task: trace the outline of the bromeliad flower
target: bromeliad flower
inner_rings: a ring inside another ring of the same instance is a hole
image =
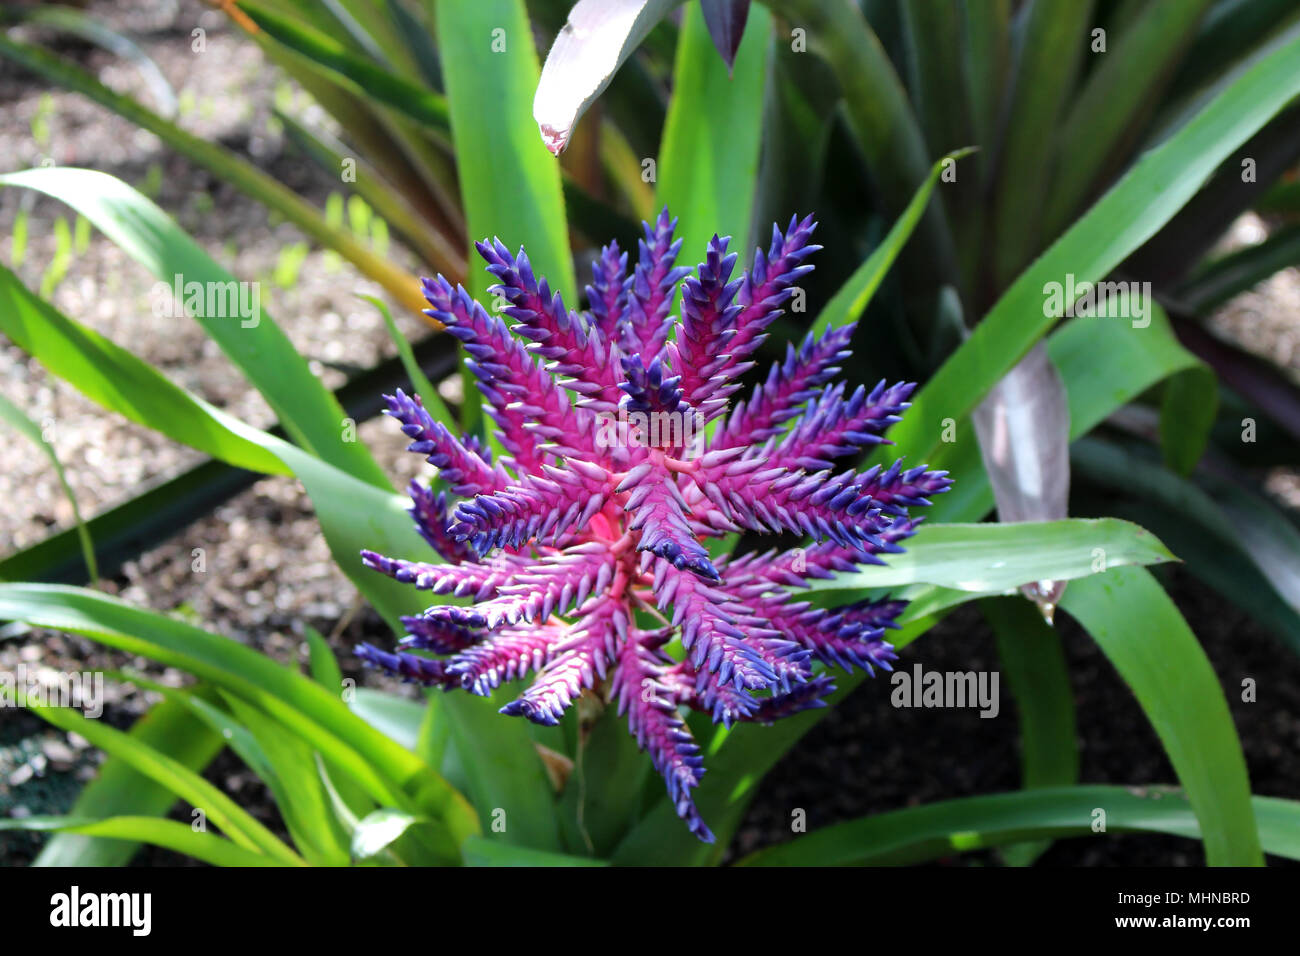
[[[586,314],[574,312],[534,274],[524,251],[513,257],[499,241],[478,244],[513,327],[440,277],[423,283],[430,310],[464,346],[505,455],[498,460],[475,439],[460,439],[430,417],[417,398],[397,392],[387,408],[459,501],[412,482],[416,528],[446,563],[419,563],[363,552],[366,565],[424,590],[473,600],[467,606],[443,603],[402,621],[408,632],[395,654],[363,644],[359,657],[413,681],[487,695],[502,683],[535,674],[530,686],[501,711],[552,726],[584,690],[597,690],[626,716],[630,730],[664,778],[678,814],[701,840],[713,840],[691,797],[704,771],[701,755],[679,711],[683,706],[703,710],[717,723],[766,722],[823,704],[834,685],[815,665],[888,669],[895,655],[883,636],[904,606],[900,601],[868,601],[829,610],[791,599],[795,589],[900,550],[919,522],[908,513],[950,485],[945,473],[916,468],[839,469],[874,444],[908,405],[910,383],[847,391],[831,381],[849,353],[852,323],[792,348],[745,400],[730,404],[770,326],[811,268],[813,220],[793,220],[738,278],[728,239],[714,237],[696,272],[674,266],[681,245],[666,209],[639,243],[639,262],[628,276],[626,255],[612,242],[594,264]],[[795,535],[815,542],[780,553],[718,555],[705,541],[746,533]],[[683,317],[668,315],[680,281]]]

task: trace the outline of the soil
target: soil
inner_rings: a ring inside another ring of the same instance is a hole
[[[384,294],[373,283],[314,248],[283,286],[268,277],[284,248],[304,240],[291,225],[269,221],[265,209],[165,148],[159,140],[78,96],[55,90],[0,59],[0,170],[9,171],[53,161],[101,169],[145,190],[215,257],[241,278],[262,278],[267,308],[329,386],[338,387],[350,372],[395,354],[381,318],[354,293]],[[360,640],[386,638],[382,625],[331,561],[307,499],[295,481],[268,477],[129,564],[100,587],[133,603],[190,617],[283,661],[303,660],[302,628],[308,624],[331,636],[349,675],[359,673],[348,649]],[[766,778],[732,848],[734,854],[788,838],[791,810],[805,809],[809,829],[879,811],[1019,786],[1015,707],[987,721],[972,711],[895,709],[886,683],[868,681],[821,722]],[[274,96],[293,95],[222,16],[195,0],[138,5],[91,2],[90,12],[138,40],[182,98],[181,126],[240,152],[318,205],[339,186],[288,146],[268,118]],[[1177,569],[1161,573],[1225,685],[1257,794],[1300,798],[1300,660],[1248,618]],[[154,280],[96,232],[52,293],[54,306],[135,351],[181,385],[255,425],[270,424],[271,411],[193,321],[154,318],[147,298]],[[197,463],[200,455],[97,407],[4,340],[0,342],[0,391],[49,431],[83,513],[92,516]],[[1083,781],[1128,784],[1173,782],[1173,772],[1132,695],[1087,635],[1067,619],[1060,623],[1078,709]],[[0,814],[65,812],[100,760],[97,751],[19,710],[0,715]],[[41,449],[15,438],[7,442],[0,500],[15,503],[0,512],[0,554],[12,553],[72,524],[73,514]],[[1300,274],[1291,269],[1226,308],[1217,321],[1248,346],[1298,365]],[[0,670],[23,664],[55,671],[136,668],[174,685],[184,677],[66,635],[34,631],[0,633]],[[1183,865],[1203,862],[1199,844],[1171,837],[1111,836],[1058,842],[1039,865]],[[996,670],[994,640],[978,612],[963,608],[903,653],[903,664],[943,670]],[[14,222],[25,212],[29,234],[24,261],[14,268],[30,287],[38,288],[55,248],[56,218],[72,219],[66,207],[22,190],[0,189],[0,260],[12,265]],[[97,48],[41,34],[42,39],[117,90],[147,96],[135,69]],[[206,773],[274,828],[281,827],[268,792],[228,751]],[[359,434],[398,483],[427,471],[385,419],[362,423]],[[158,699],[153,693],[108,683],[105,719],[124,729]],[[22,865],[37,851],[39,837],[0,835],[0,864]],[[1258,703],[1242,703],[1236,690],[1248,675],[1260,681]],[[136,863],[184,865],[175,855],[146,848]],[[1300,495],[1295,475],[1280,473],[1273,484],[1281,494]],[[189,37],[195,25],[207,30],[207,52],[192,53]],[[424,333],[418,320],[393,308],[405,335]],[[958,866],[992,862],[993,854],[972,854],[944,861]],[[204,548],[207,574],[192,571],[194,548]]]

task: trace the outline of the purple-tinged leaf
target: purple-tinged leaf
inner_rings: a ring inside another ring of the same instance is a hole
[[[1003,523],[1052,521],[1066,517],[1070,479],[1069,450],[1070,419],[1066,395],[1059,375],[1041,341],[992,389],[974,412],[974,422],[984,464],[996,500],[999,519]],[[1049,623],[1065,589],[1065,582],[1044,580],[1024,583],[1021,591],[1037,604]]]
[[[617,70],[655,25],[685,0],[579,0],[570,11],[566,23],[557,36],[543,66],[533,106],[534,117],[547,148],[556,156],[564,150],[578,121],[596,98],[608,86]]]
[[[743,35],[749,12],[750,0],[700,0],[702,12],[712,40],[726,63],[729,70],[733,68],[735,60]]]

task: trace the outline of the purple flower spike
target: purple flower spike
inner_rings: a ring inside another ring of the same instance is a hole
[[[521,252],[513,256],[501,241],[478,243],[511,326],[440,277],[423,282],[430,310],[465,347],[506,455],[497,461],[479,441],[459,438],[431,419],[417,398],[396,392],[387,408],[417,452],[436,467],[454,497],[411,483],[416,529],[445,563],[403,560],[363,551],[366,566],[427,592],[462,599],[401,620],[408,634],[393,653],[362,644],[357,657],[409,680],[487,696],[502,684],[532,678],[502,713],[554,726],[587,690],[614,704],[664,780],[675,810],[696,837],[714,839],[692,800],[706,769],[681,709],[699,710],[721,725],[771,722],[826,703],[835,686],[824,668],[888,670],[896,656],[885,636],[906,604],[883,599],[823,610],[793,597],[801,587],[898,553],[922,520],[910,513],[950,486],[946,473],[894,463],[858,471],[853,464],[903,415],[915,386],[903,383],[848,390],[833,379],[848,356],[852,323],[792,346],[746,399],[731,403],[771,324],[811,267],[813,220],[795,218],[753,257],[752,271],[738,275],[728,239],[714,236],[697,271],[674,266],[681,245],[666,209],[645,231],[634,270],[614,243],[594,263],[586,313],[571,312]],[[727,556],[708,541],[739,532],[792,534],[811,542],[785,551]],[[668,314],[681,282],[682,318]]]

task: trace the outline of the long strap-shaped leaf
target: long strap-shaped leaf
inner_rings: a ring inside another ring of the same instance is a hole
[[[456,843],[479,829],[476,816],[463,798],[415,755],[372,728],[348,709],[338,694],[236,642],[151,611],[135,607],[98,592],[64,586],[0,583],[0,620],[14,620],[84,635],[98,642],[184,670],[251,703],[302,738],[334,764],[348,771],[380,804],[405,808],[413,803],[409,794],[419,791],[423,807],[441,816]],[[79,732],[94,742],[93,730]]]
[[[665,123],[657,170],[657,199],[680,219],[679,237],[683,244],[679,265],[692,266],[703,257],[709,239],[716,234],[733,237],[731,249],[745,261],[750,245],[754,201],[753,186],[758,174],[764,96],[769,70],[772,17],[760,7],[752,10],[733,70],[717,55],[698,4],[686,8],[674,69],[674,91]]]
[[[93,818],[126,815],[160,817],[176,802],[176,794],[141,773],[119,757],[110,756],[100,766],[96,777],[83,788],[69,812],[70,816]],[[131,727],[129,734],[153,749],[165,753],[183,766],[200,773],[225,745],[223,739],[205,726],[181,703],[165,700],[153,707]],[[48,840],[34,862],[34,866],[122,866],[128,864],[138,848],[138,842],[117,838],[100,837],[78,832],[59,832]]]
[[[254,3],[243,3],[241,8],[268,36],[338,74],[358,90],[397,109],[422,125],[446,131],[449,124],[447,104],[443,96],[350,52],[330,35],[299,23]]]
[[[73,511],[74,522],[89,580],[93,585],[99,578],[93,543],[84,521],[75,495],[67,480],[66,475],[53,443],[32,420],[0,392],[0,419],[8,423],[44,452],[50,461],[65,495]]]
[[[1204,264],[1180,286],[1177,294],[1180,302],[1190,312],[1197,315],[1207,315],[1234,296],[1249,289],[1281,270],[1300,264],[1300,225],[1291,225],[1275,231],[1260,243],[1248,246]]]
[[[795,29],[805,32],[795,35],[821,54],[832,68],[843,92],[845,117],[887,212],[901,213],[906,199],[926,180],[932,160],[903,85],[885,49],[856,3],[818,0],[766,0],[774,12],[787,18]],[[932,282],[934,274],[955,280],[955,251],[942,206],[937,204],[922,217],[921,240],[930,261],[926,262],[926,278]],[[910,256],[904,260],[904,268],[911,270],[920,259]]]
[[[1102,833],[1163,833],[1195,839],[1202,833],[1185,793],[1170,787],[1086,786],[1044,789],[964,798],[879,814],[827,827],[783,844],[751,854],[739,863],[744,866],[809,865],[869,865],[917,863],[963,852],[1045,838],[1092,837]],[[1251,801],[1260,820],[1261,838],[1268,852],[1291,859],[1300,859],[1300,802],[1256,796]]]
[[[344,440],[345,417],[342,408],[264,309],[256,285],[241,287],[231,274],[219,266],[160,208],[120,180],[95,170],[53,167],[0,175],[0,184],[35,189],[69,204],[173,291],[179,286],[187,306],[207,332],[263,395],[295,441],[325,461],[380,488],[392,487],[362,443]],[[190,300],[187,284],[196,282],[205,293]],[[242,315],[242,305],[259,306],[255,314]]]
[[[441,48],[463,204],[472,241],[497,234],[513,246],[524,244],[537,275],[547,277],[553,290],[561,291],[570,307],[576,306],[576,283],[569,247],[560,169],[536,135],[529,111],[539,78],[539,67],[529,22],[522,0],[476,0],[464,3],[439,3],[436,7],[437,32],[445,41]],[[470,268],[469,289],[477,298],[485,292],[490,280],[483,270]]]
[[[1111,506],[1119,513],[1138,513],[1187,563],[1190,571],[1300,653],[1300,533],[1279,507],[1230,479],[1202,472],[1189,480],[1162,466],[1146,443],[1113,441],[1088,436],[1072,448],[1072,467],[1094,486],[1110,490],[1121,499]]]
[[[1045,217],[1045,234],[1050,237],[1061,230],[1111,167],[1122,149],[1131,149],[1133,139],[1155,109],[1157,98],[1170,81],[1173,71],[1195,36],[1196,28],[1212,0],[1181,0],[1175,3],[1149,3],[1117,35],[1110,50],[1103,54],[1082,88],[1057,138],[1057,167]],[[1076,41],[1081,45],[1086,39],[1081,35]]]
[[[0,54],[19,63],[53,83],[82,94],[161,138],[170,147],[280,214],[322,245],[340,253],[407,307],[420,315],[425,305],[419,293],[418,282],[407,273],[377,255],[346,231],[330,225],[320,212],[281,183],[237,155],[189,133],[128,97],[114,92],[87,73],[40,48],[20,43],[0,34]]]
[[[464,842],[462,849],[466,864],[470,866],[511,867],[598,867],[610,865],[606,861],[583,857],[503,845],[480,837],[471,837]]]
[[[293,474],[302,481],[312,499],[335,560],[395,627],[401,615],[420,611],[412,590],[362,567],[360,552],[362,548],[392,548],[388,553],[405,554],[418,545],[400,497],[352,475],[290,443],[247,425],[187,393],[142,360],[60,313],[28,291],[14,275],[0,265],[0,328],[34,357],[97,403],[230,463],[272,474]]]
[[[1208,862],[1213,865],[1255,865],[1263,863],[1250,802],[1250,788],[1243,755],[1219,680],[1176,606],[1147,570],[1137,568],[1119,568],[1073,584],[1061,605],[1087,629],[1132,689],[1152,723],[1200,821]]]
[[[266,474],[288,474],[285,464],[255,443],[241,438],[228,428],[235,420],[224,412],[189,394],[145,363],[90,328],[75,322],[27,289],[15,274],[0,264],[0,331],[18,346],[43,363],[50,372],[72,384],[98,404],[227,463]]]
[[[178,439],[192,433],[220,436],[214,454],[230,443],[245,454],[250,449],[266,452],[302,481],[315,507],[335,559],[395,630],[400,629],[399,617],[423,610],[419,592],[363,567],[358,556],[363,547],[406,556],[419,546],[402,498],[369,485],[293,445],[251,427],[187,395],[145,363],[85,329],[31,295],[12,274],[0,270],[0,290],[7,290],[23,322],[51,333],[25,342],[36,358],[57,368],[60,357],[71,351],[86,356],[71,382],[100,403],[130,413],[141,423],[154,427],[164,414]],[[484,766],[495,761],[495,777],[482,792],[510,792],[518,823],[531,819],[538,824],[528,842],[540,848],[554,847],[556,839],[551,812],[553,796],[543,774],[533,771],[538,760],[523,722],[506,722],[475,746],[515,757],[485,761]],[[477,829],[477,821],[465,801],[410,753],[371,731],[337,757],[368,785],[376,800],[394,806],[399,799],[359,754],[376,745],[387,754],[387,775],[402,785],[421,785],[448,820],[455,838]],[[265,659],[254,653],[244,664],[278,687],[284,678]],[[296,717],[296,711],[272,713],[319,747],[324,746],[310,736],[317,726]],[[175,665],[219,683],[209,672],[215,661],[174,660]],[[53,605],[76,600],[83,593],[70,589],[44,599]],[[177,648],[151,649],[151,656],[174,653]],[[275,701],[253,700],[264,709],[275,706]],[[465,701],[462,707],[485,706],[481,701]],[[528,773],[520,771],[520,760],[530,761]],[[334,717],[337,697],[327,694]],[[229,679],[234,667],[216,672]],[[462,760],[475,760],[475,754],[465,753]],[[482,807],[490,813],[499,802]],[[241,684],[245,697],[253,690]],[[44,321],[52,313],[59,321]]]
[[[1176,133],[1142,157],[1124,177],[1016,280],[965,342],[918,393],[907,418],[890,432],[897,446],[889,454],[901,453],[918,462],[929,458],[940,444],[943,419],[963,419],[988,391],[1061,316],[1044,308],[1045,287],[1073,273],[1076,283],[1099,281],[1166,223],[1189,200],[1215,169],[1300,91],[1300,40],[1298,36],[1252,66]]]
[[[1152,534],[1126,521],[1106,518],[1008,523],[926,524],[916,537],[908,540],[905,553],[890,556],[885,565],[869,565],[822,580],[808,582],[813,592],[843,592],[846,602],[869,588],[895,588],[921,583],[976,593],[1005,592],[1033,580],[1074,580],[1095,574],[1095,548],[1104,550],[1109,566],[1159,564],[1175,558]]]
[[[265,855],[281,864],[304,865],[304,861],[264,826],[219,789],[179,762],[142,742],[139,738],[115,729],[104,722],[90,719],[69,708],[40,705],[29,699],[19,702],[56,727],[69,732],[74,732],[105,751],[120,757],[138,771],[165,787],[203,813],[241,847]]]
[[[190,825],[158,817],[138,816],[118,816],[101,819],[73,816],[34,816],[29,818],[0,820],[0,830],[22,830],[34,832],[52,832],[59,835],[73,835],[107,841],[129,849],[141,843],[148,843],[215,866],[232,867],[285,866],[284,861],[250,850],[214,834],[194,830]],[[78,866],[86,866],[85,861],[78,861]]]
[[[1087,432],[1116,409],[1163,378],[1195,364],[1196,360],[1177,343],[1162,312],[1156,311],[1148,328],[1137,330],[1108,319],[1078,317],[1049,339],[1048,347],[1065,384],[1071,412],[1072,440]],[[709,760],[709,770],[699,791],[700,805],[720,839],[716,847],[702,847],[687,834],[682,838],[672,807],[663,801],[634,827],[615,852],[617,862],[656,861],[667,864],[715,862],[767,769],[827,712],[816,709],[766,728],[738,727]],[[937,500],[934,509],[946,520],[976,521],[993,507],[992,497],[973,435],[968,430],[955,444],[943,446],[958,453],[943,457],[942,465],[951,469],[956,479],[953,489]],[[907,645],[936,622],[934,615],[952,604],[951,600],[928,602],[928,610],[914,601],[917,616],[889,638],[898,648]],[[863,682],[862,674],[836,675],[839,699]],[[1108,356],[1104,367],[1094,360],[1098,353]]]
[[[979,607],[995,633],[1002,674],[1015,701],[1021,748],[1021,784],[1025,788],[1074,785],[1078,781],[1079,757],[1074,701],[1060,634],[1047,624],[1032,603],[1016,597],[982,599]],[[1003,857],[1013,864],[1027,865],[1048,847],[1048,843],[1032,843],[1006,850]]]
[[[993,196],[992,233],[995,239],[987,254],[997,288],[1004,288],[1042,246],[1041,217],[1049,188],[1051,168],[1045,156],[1065,104],[1071,92],[1087,42],[1086,28],[1094,5],[1093,0],[1034,0],[1024,6],[1021,36],[1009,93],[1008,114]]]
[[[843,284],[818,315],[811,328],[812,335],[819,337],[830,327],[836,327],[860,317],[904,247],[925,212],[938,181],[949,164],[971,154],[974,150],[966,148],[953,151],[942,158],[933,165],[928,176],[880,243]]]

